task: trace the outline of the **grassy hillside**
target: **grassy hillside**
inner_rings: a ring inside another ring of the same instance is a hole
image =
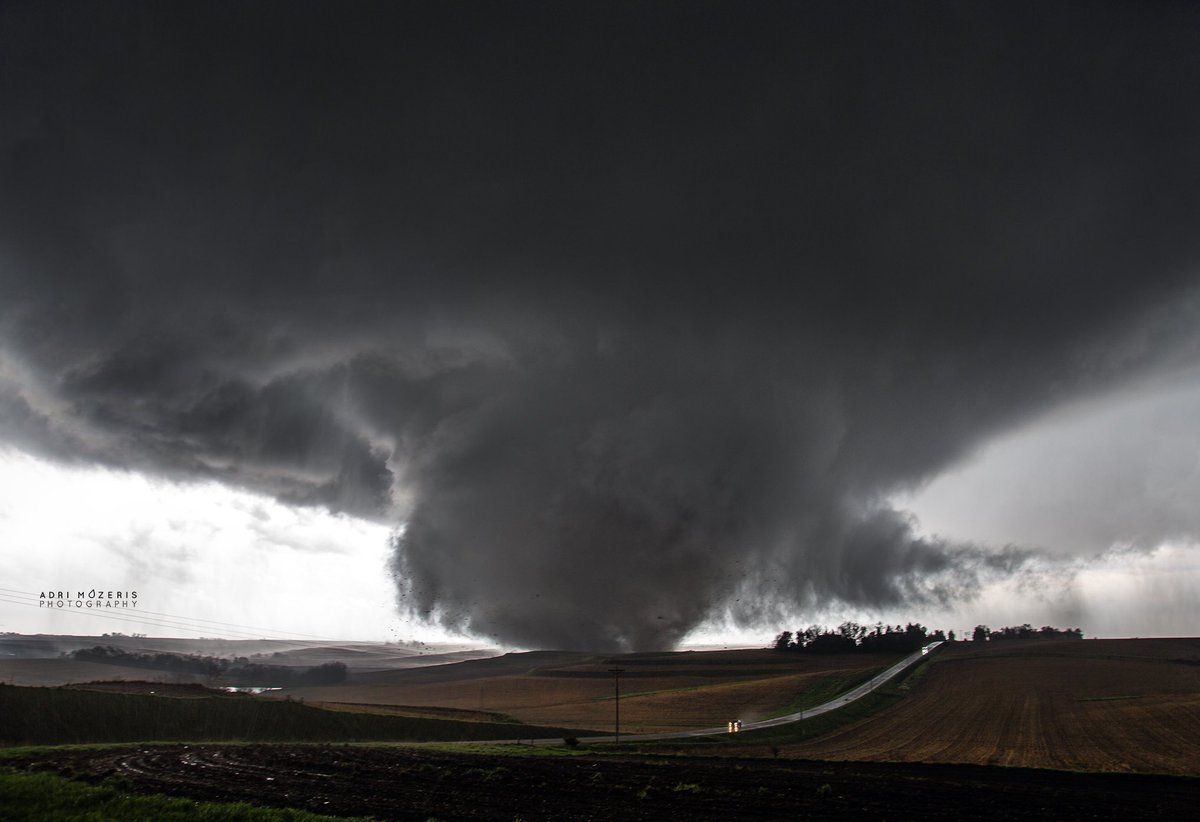
[[[184,740],[194,741],[443,741],[575,736],[579,732],[567,729],[495,722],[464,722],[444,719],[329,711],[293,702],[247,698],[181,698],[88,691],[62,688],[26,688],[0,685],[0,744],[64,744],[69,743]]]
[[[32,658],[28,659],[0,659],[0,684],[5,684],[32,687],[49,687],[84,682],[104,680],[143,680],[185,682],[202,682],[205,678],[199,675],[180,675],[165,671],[156,671],[67,658],[43,659]]]

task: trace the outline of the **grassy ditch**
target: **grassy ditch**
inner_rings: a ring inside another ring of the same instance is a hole
[[[115,779],[94,786],[47,773],[21,773],[8,769],[0,769],[0,806],[4,819],[32,822],[332,822],[336,818],[297,810],[258,807],[247,803],[199,802],[153,794],[148,795],[129,793]],[[348,817],[338,817],[339,822],[350,822]]]
[[[836,674],[823,677],[812,684],[799,694],[793,702],[783,708],[773,712],[765,718],[769,719],[809,709],[828,702],[862,684],[884,671],[885,667],[881,666],[877,668],[857,671],[847,674]]]
[[[293,702],[250,698],[230,699],[222,698],[180,699],[168,697],[86,691],[64,688],[30,688],[0,685],[0,745],[51,745],[98,742],[179,741],[341,742],[346,741],[459,741],[540,737],[577,737],[586,732],[569,729],[496,722],[477,722],[325,710]]]

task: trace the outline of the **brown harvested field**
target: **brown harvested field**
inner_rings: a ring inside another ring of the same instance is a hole
[[[733,718],[751,721],[783,712],[806,690],[829,678],[856,683],[898,659],[897,655],[802,656],[759,650],[733,651],[669,653],[600,657],[575,654],[515,654],[500,658],[410,672],[393,672],[361,684],[289,690],[282,695],[301,696],[311,704],[343,703],[386,706],[435,707],[507,715],[523,722],[610,731],[614,717],[614,682],[608,668],[621,666],[621,729],[628,733],[695,729],[720,725]]]
[[[0,661],[0,683],[30,687],[43,687],[108,680],[189,682],[203,680],[201,676],[174,673],[61,658],[35,658],[31,659],[13,659]]]
[[[785,747],[786,756],[820,759],[983,764],[1097,771],[1200,775],[1200,638],[993,643],[978,649],[973,642],[950,646],[934,658],[907,698],[887,710],[809,742]]]

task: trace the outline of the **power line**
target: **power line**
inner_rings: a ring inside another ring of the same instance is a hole
[[[172,629],[199,632],[211,630],[211,626],[194,625],[183,621],[172,621],[164,619],[140,618],[135,616],[99,613],[75,608],[61,610],[56,608],[52,612],[58,614],[68,614],[85,616],[89,618],[97,618]],[[256,639],[271,639],[257,634],[227,629],[227,633],[237,635],[229,638]],[[10,599],[5,595],[0,597],[0,601],[32,608],[40,608],[38,604]],[[279,636],[273,639],[286,639]]]
[[[273,633],[287,634],[297,638],[336,641],[342,641],[341,639],[281,630],[237,623],[226,622],[193,617],[186,617],[143,609],[138,609],[138,613],[145,613],[153,615],[186,622],[205,623],[220,626],[227,626],[237,630],[250,631],[265,631]],[[7,592],[34,599],[41,599],[27,592],[13,590],[0,587],[0,592]]]
[[[137,614],[143,613],[162,619],[142,618],[129,614],[110,614],[74,609],[56,609],[53,613],[80,613],[89,616],[199,632],[217,630],[239,634],[241,638],[264,639],[301,639],[339,642],[344,640],[335,638],[284,631],[241,624],[174,615],[162,612],[137,610]],[[28,592],[0,587],[0,601],[45,610],[39,603],[41,598]],[[285,635],[276,637],[264,636],[256,631]],[[21,601],[10,597],[19,597],[32,601]]]

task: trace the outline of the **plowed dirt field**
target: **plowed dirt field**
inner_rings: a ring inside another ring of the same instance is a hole
[[[977,649],[974,642],[955,645],[936,655],[907,697],[890,709],[806,743],[785,746],[784,755],[815,759],[964,763],[1114,772],[1132,772],[1200,775],[1200,639],[1139,640],[992,643]]]
[[[181,746],[103,751],[60,750],[10,763],[89,779],[117,775],[135,790],[222,801],[240,800],[338,815],[367,815],[380,820],[588,820],[725,821],[737,819],[1004,820],[1086,819],[1090,820],[1183,819],[1196,810],[1197,781],[1183,777],[1075,774],[1047,771],[943,765],[617,757],[521,757],[450,753],[409,748],[274,745],[270,746]]]

